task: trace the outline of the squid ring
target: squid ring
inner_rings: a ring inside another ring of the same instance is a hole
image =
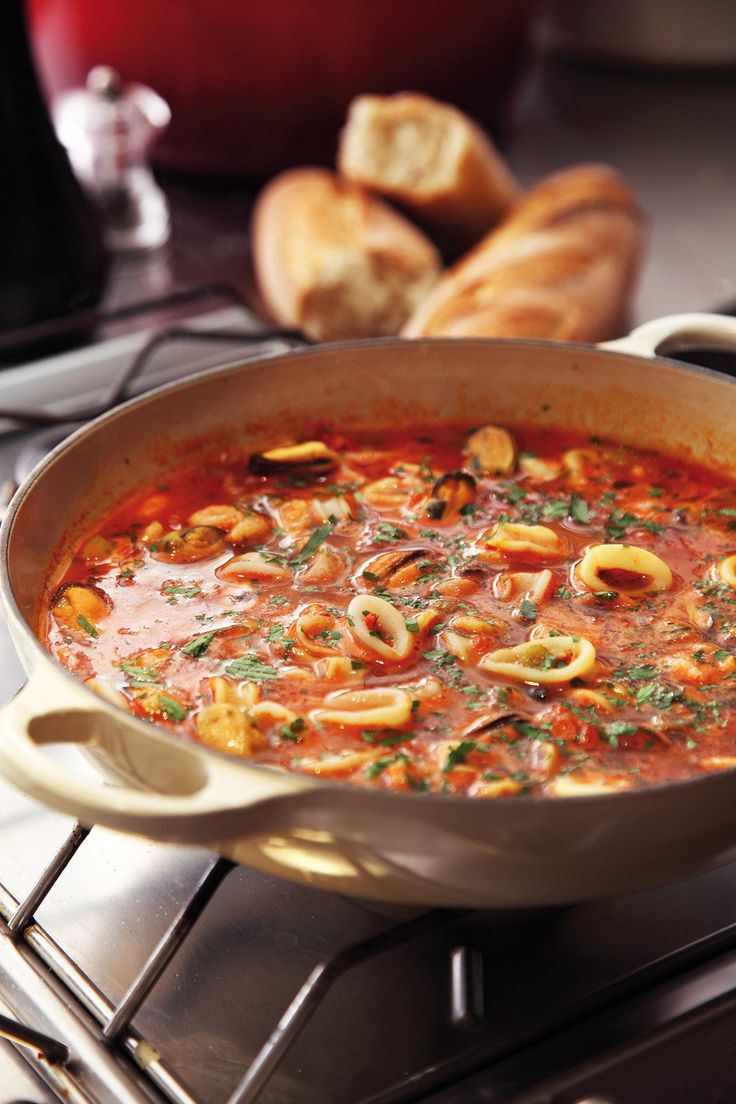
[[[413,649],[413,639],[400,612],[386,600],[370,594],[355,595],[348,606],[347,612],[352,634],[358,643],[384,659],[396,661],[406,659]]]
[[[672,585],[672,573],[667,564],[659,557],[650,551],[636,546],[623,544],[603,544],[590,547],[577,566],[576,573],[581,582],[594,591],[621,590],[630,595],[636,595],[665,590]],[[600,574],[607,571],[623,572],[631,575],[631,581],[613,583]]]
[[[337,724],[367,728],[396,727],[406,723],[411,715],[412,701],[408,693],[398,688],[390,687],[377,687],[359,690],[340,690],[327,695],[321,707],[311,711],[310,715],[314,720]]]
[[[562,537],[553,530],[545,526],[505,522],[500,524],[490,534],[481,537],[482,544],[490,551],[512,559],[548,561],[555,561],[565,555],[565,543]]]
[[[589,674],[595,666],[596,654],[593,644],[585,638],[578,636],[550,635],[487,654],[480,662],[480,667],[487,672],[520,681],[544,684],[561,684]]]

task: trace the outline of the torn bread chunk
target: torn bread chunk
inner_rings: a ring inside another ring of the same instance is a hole
[[[487,134],[458,109],[419,94],[403,93],[390,96],[362,95],[352,102],[339,144],[338,169],[345,176],[402,205],[445,249],[458,252],[473,246],[519,199],[520,188]]]
[[[357,185],[319,168],[300,168],[279,175],[266,186],[256,202],[252,226],[253,261],[257,283],[265,308],[280,325],[299,328],[317,342],[396,334],[438,279],[442,265],[436,249],[416,227],[386,204]]]

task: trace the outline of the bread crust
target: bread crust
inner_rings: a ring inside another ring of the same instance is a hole
[[[395,334],[436,282],[442,267],[436,248],[420,231],[394,210],[359,186],[323,169],[307,167],[286,171],[267,184],[255,204],[251,228],[252,256],[258,289],[268,313],[281,325],[301,329],[315,340],[324,341]]]
[[[615,335],[621,327],[638,271],[643,250],[645,219],[628,185],[610,166],[586,163],[559,172],[538,183],[502,224],[445,274],[403,329],[403,336],[472,336],[526,337],[591,342],[603,341]]]
[[[400,204],[442,247],[456,253],[476,243],[520,199],[520,188],[487,134],[460,110],[417,93],[401,93],[390,96],[359,95],[350,105],[346,124],[340,136],[337,163],[340,174]]]

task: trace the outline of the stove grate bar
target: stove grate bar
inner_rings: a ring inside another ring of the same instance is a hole
[[[82,423],[99,416],[130,397],[128,391],[131,384],[141,375],[153,356],[164,344],[180,341],[196,341],[225,344],[239,343],[263,345],[274,341],[297,342],[301,345],[308,344],[299,331],[282,329],[254,331],[243,329],[204,330],[177,327],[161,331],[153,336],[112,383],[104,396],[92,405],[75,410],[66,408],[61,414],[39,408],[0,407],[0,418],[9,420],[23,427],[63,425],[78,422]]]
[[[470,910],[454,910],[436,909],[393,927],[370,938],[342,949],[315,967],[288,1007],[274,1030],[253,1061],[248,1072],[226,1104],[254,1104],[287,1052],[304,1029],[319,1005],[337,980],[351,968],[384,952],[417,938],[467,914]]]
[[[249,309],[247,298],[232,284],[214,282],[180,289],[162,297],[151,298],[111,310],[89,309],[11,330],[7,330],[0,334],[0,355],[13,354],[51,339],[83,335],[95,328],[140,318],[145,315],[159,311],[191,305],[199,301],[218,299]]]
[[[76,822],[71,832],[29,893],[8,921],[8,927],[13,936],[20,936],[33,921],[35,913],[91,830]]]
[[[103,1029],[103,1034],[110,1043],[118,1041],[143,1003],[197,920],[227,875],[234,867],[234,863],[224,858],[216,858],[201,879],[194,892],[161,940],[136,978]]]
[[[70,1001],[68,991],[53,982],[26,941],[14,939],[0,928],[0,985],[2,989],[2,1004],[15,1019],[37,1024],[54,1040],[64,1039],[69,1056],[63,1060],[39,1050],[28,1050],[25,1045],[16,1048],[36,1074],[67,1104],[154,1104],[152,1090],[154,1067],[161,1062],[153,1048],[139,1038],[132,1038],[125,1051],[116,1052],[106,1044],[97,1025],[79,1006]],[[169,1096],[173,1104],[198,1104],[182,1086],[182,1093]],[[130,1058],[143,1068],[143,1057],[152,1063],[148,1078],[131,1063]]]
[[[31,922],[34,911],[90,832],[76,825],[22,904],[0,882],[0,915],[7,920],[25,915],[29,921],[6,939],[5,972],[11,979],[16,971],[31,971],[33,959],[39,960],[78,1002],[79,1012],[64,998],[64,1028],[55,1034],[67,1040],[79,1033],[69,1025],[79,1020],[81,1032],[85,1011],[104,1028],[99,1034],[83,1029],[85,1069],[94,1073],[109,1066],[116,1049],[128,1055],[138,1068],[130,1074],[130,1092],[143,1082],[158,1090],[171,1104],[199,1104],[153,1047],[130,1027],[130,1021],[233,866],[229,860],[216,858],[202,875],[190,897],[117,1009],[36,920]],[[256,1101],[286,1054],[336,981],[350,969],[373,957],[419,937],[466,914],[462,910],[432,910],[339,951],[312,970],[227,1104],[251,1104]],[[34,984],[14,984],[16,994],[34,990],[35,1003],[20,1010],[26,1020],[41,1018],[44,1025],[55,1022],[53,1012],[59,1004],[58,991],[36,971]],[[78,1053],[72,1041],[70,1062],[48,1061],[41,1052],[30,1056],[28,1060],[48,1082],[51,1070],[65,1075],[64,1099],[76,1099],[68,1093],[81,1088],[76,1079]],[[95,1104],[104,1098],[79,1097]]]
[[[71,1061],[63,1067],[63,1083],[58,1081],[62,1068],[57,1061],[48,1062],[43,1055],[23,1051],[23,1056],[42,1078],[54,1088],[63,1100],[107,1104],[107,1097],[83,1095],[76,1076],[79,1056],[78,1050],[71,1039],[75,1029],[70,1026],[79,1021],[84,1048],[84,1063],[81,1073],[86,1085],[85,1069],[95,1074],[109,1067],[114,1052],[120,1050],[136,1064],[127,1075],[131,1096],[125,1096],[125,1103],[143,1099],[132,1095],[143,1085],[152,1086],[171,1104],[200,1104],[147,1040],[131,1029],[113,1043],[104,1038],[101,1031],[94,1034],[81,1027],[87,1011],[100,1026],[110,1022],[116,1011],[115,1007],[37,921],[25,929],[22,940],[9,934],[2,938],[8,927],[0,925],[0,991],[5,1002],[8,998],[7,978],[17,1001],[22,999],[23,1007],[9,1009],[26,1021],[50,1018],[52,1022],[58,1020],[62,1027],[55,1035],[70,1042]],[[6,922],[19,911],[19,903],[5,886],[0,882],[0,915]],[[56,988],[38,972],[29,973],[31,966],[28,955],[34,963],[40,961],[66,990],[66,997],[60,1003]],[[69,995],[78,1001],[76,1010],[69,1000]],[[73,1088],[79,1090],[77,1097],[70,1095]]]
[[[42,1055],[44,1059],[66,1065],[70,1056],[68,1046],[49,1036],[29,1027],[5,1015],[0,1014],[0,1036],[16,1044],[27,1048]]]

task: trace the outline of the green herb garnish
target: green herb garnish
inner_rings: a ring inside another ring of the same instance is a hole
[[[292,742],[297,742],[300,738],[300,734],[306,727],[305,720],[301,717],[297,717],[288,725],[282,725],[279,729],[279,734],[281,738]]]
[[[118,663],[117,666],[132,680],[137,683],[148,684],[156,684],[159,680],[159,673],[153,668],[148,666],[140,665],[132,661],[125,660]]]
[[[163,694],[159,694],[159,704],[165,718],[175,723],[177,723],[185,719],[189,711],[186,707],[174,699]]]
[[[77,623],[80,628],[91,637],[95,638],[99,636],[99,633],[96,627],[83,615],[79,614],[77,617]]]
[[[194,658],[198,658],[204,654],[208,649],[212,641],[220,630],[212,630],[193,639],[181,647],[182,652]]]
[[[226,675],[237,679],[251,681],[266,681],[278,678],[278,671],[272,666],[265,663],[253,652],[234,660],[224,669]]]
[[[570,503],[570,516],[581,523],[586,525],[590,523],[590,511],[589,506],[586,500],[576,493],[572,493]]]
[[[303,564],[312,556],[327,538],[331,532],[333,527],[333,523],[329,521],[315,529],[292,561],[295,564]]]
[[[456,766],[460,764],[464,764],[469,754],[477,749],[478,745],[476,741],[470,741],[466,740],[461,742],[449,752],[447,759],[442,769],[444,773],[448,773]]]

